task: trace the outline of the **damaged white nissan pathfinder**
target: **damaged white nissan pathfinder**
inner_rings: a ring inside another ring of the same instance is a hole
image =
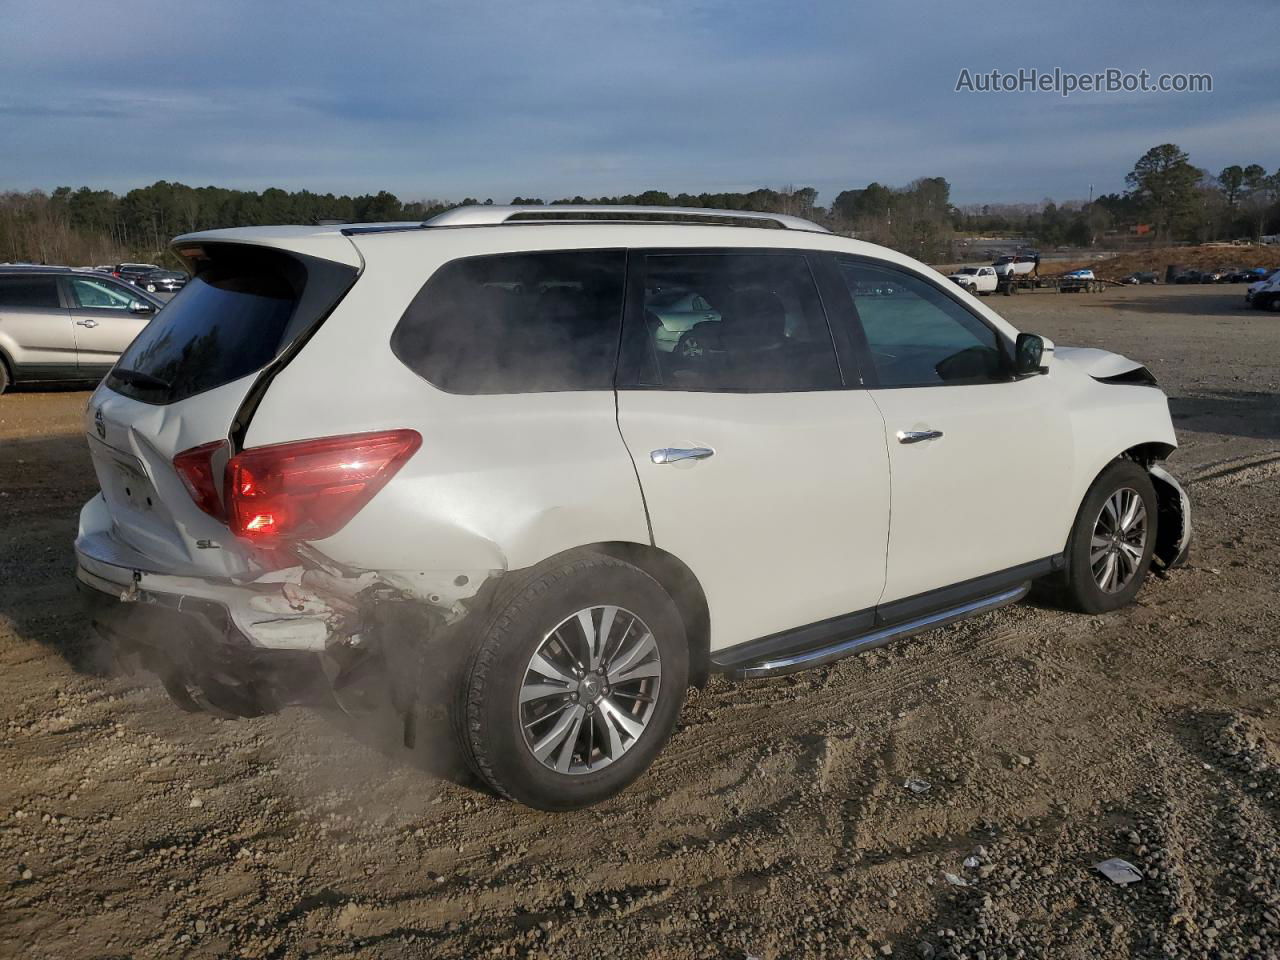
[[[173,246],[195,277],[126,351],[89,403],[84,424],[102,492],[83,507],[77,544],[78,574],[100,630],[158,674],[179,705],[249,717],[296,701],[305,681],[321,680],[336,696],[377,675],[411,731],[415,704],[444,682],[462,753],[495,791],[541,809],[576,808],[611,796],[643,772],[673,732],[687,687],[714,672],[758,678],[814,666],[1020,599],[1034,580],[1052,580],[1070,606],[1094,614],[1130,603],[1151,566],[1181,563],[1191,538],[1188,499],[1160,464],[1176,446],[1166,398],[1143,365],[1100,350],[1062,348],[1014,328],[972,296],[914,260],[789,217],[686,209],[486,206],[452,210],[424,224],[230,229],[183,236]],[[676,349],[668,342],[671,310],[687,304]]]

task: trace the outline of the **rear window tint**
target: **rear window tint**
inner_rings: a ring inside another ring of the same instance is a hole
[[[27,277],[0,277],[0,306],[42,308],[58,308],[60,304],[58,295],[56,278],[52,276],[44,277],[25,276]]]
[[[393,332],[391,346],[396,356],[415,373],[447,392],[467,394],[492,394],[612,389],[621,321],[625,265],[625,252],[593,250],[528,253],[476,257],[453,261],[440,268],[415,296]]]
[[[108,376],[108,385],[115,391],[147,402],[170,403],[218,387],[261,369],[275,357],[306,282],[306,269],[292,257],[263,252],[250,257],[233,256],[210,263],[167,304],[128,347]]]

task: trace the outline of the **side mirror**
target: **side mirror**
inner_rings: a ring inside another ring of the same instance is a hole
[[[155,309],[151,304],[138,300],[132,300],[129,305],[129,311],[134,314],[140,314],[142,315],[154,313]]]
[[[1041,336],[1030,333],[1019,333],[1016,339],[1014,355],[1014,372],[1016,376],[1027,376],[1044,372],[1042,364],[1045,348],[1045,342]]]

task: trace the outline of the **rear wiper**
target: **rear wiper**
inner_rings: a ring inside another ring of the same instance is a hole
[[[172,383],[144,372],[127,368],[116,367],[111,371],[111,375],[131,384],[142,387],[167,391],[172,390]]]

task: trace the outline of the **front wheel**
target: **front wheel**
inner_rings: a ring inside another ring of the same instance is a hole
[[[495,603],[485,634],[478,642],[463,675],[454,717],[463,752],[475,771],[501,795],[542,810],[569,810],[595,804],[622,790],[645,771],[672,734],[685,695],[688,676],[688,648],[682,620],[670,596],[652,577],[630,564],[598,554],[584,554],[541,571],[533,572]]]
[[[1156,540],[1157,502],[1154,487],[1146,470],[1134,461],[1118,460],[1104,470],[1089,489],[1074,524],[1067,551],[1066,594],[1071,605],[1084,612],[1094,614],[1112,611],[1129,604],[1139,591],[1149,569]]]

